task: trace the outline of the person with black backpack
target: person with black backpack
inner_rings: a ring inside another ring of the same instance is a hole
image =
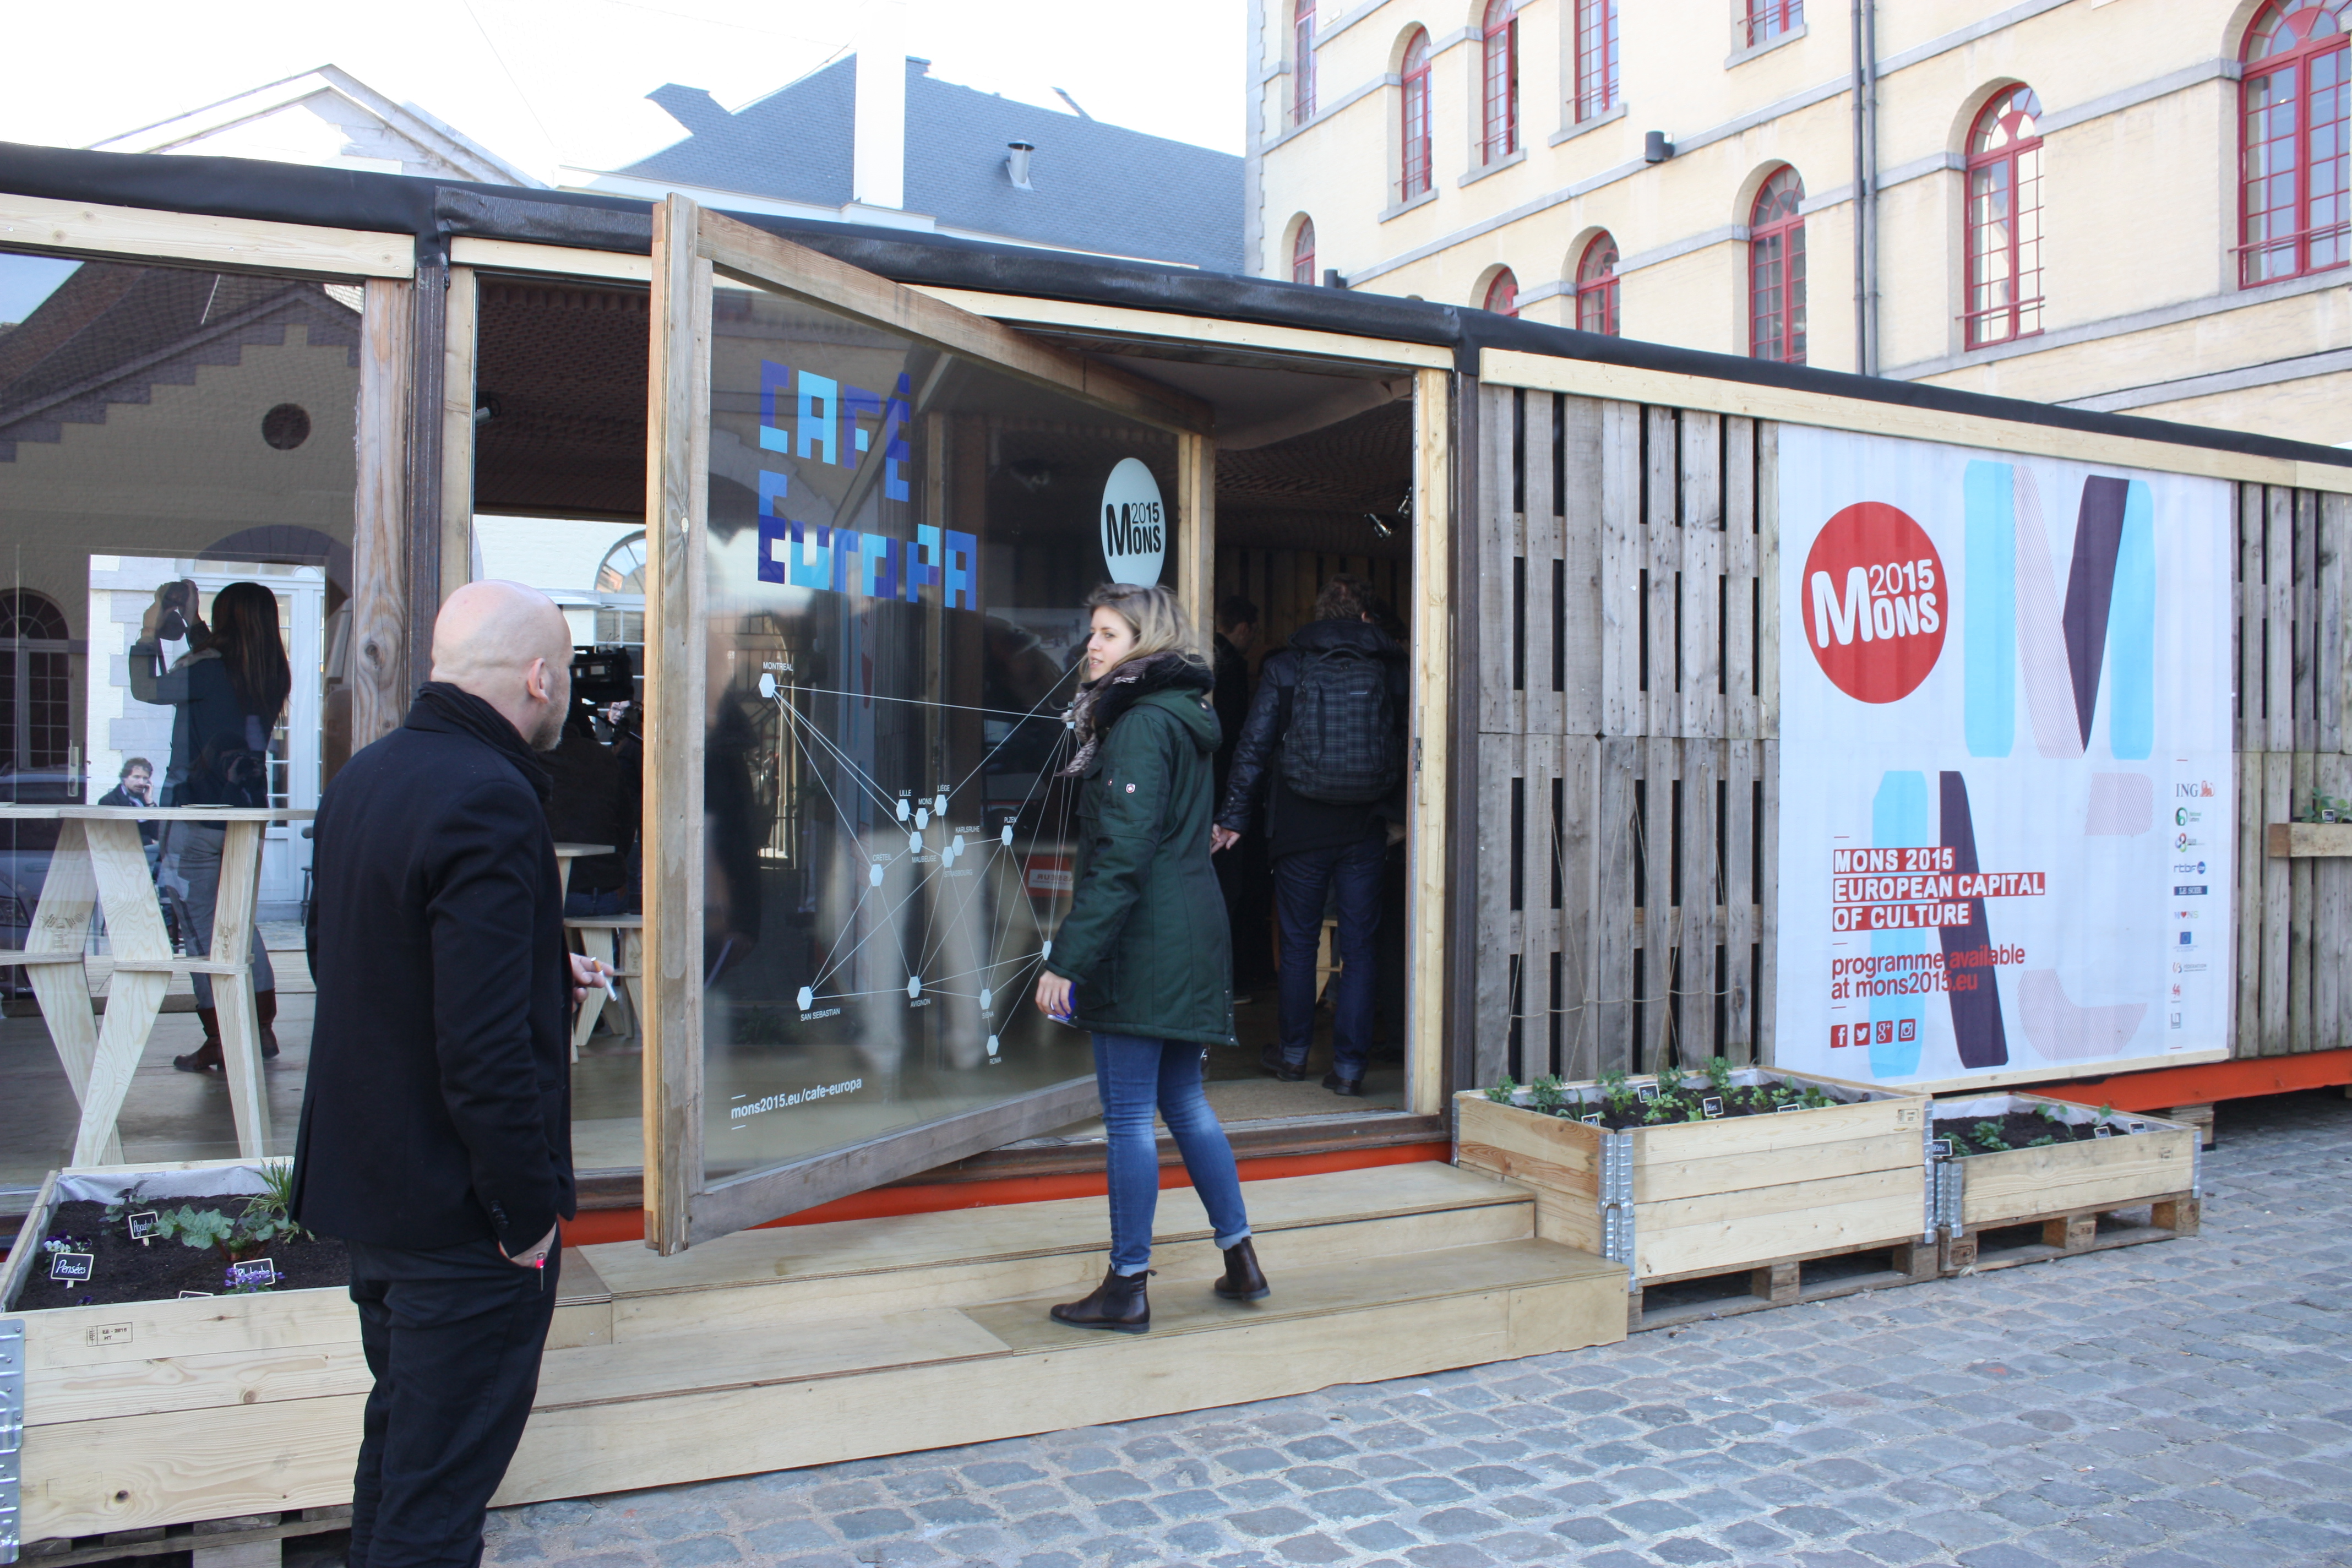
[[[1316,619],[1265,662],[1258,689],[1235,748],[1212,842],[1220,852],[1239,842],[1263,811],[1280,931],[1279,1047],[1262,1050],[1261,1064],[1285,1082],[1303,1079],[1313,1037],[1316,960],[1327,900],[1338,906],[1337,955],[1342,966],[1335,1000],[1333,1068],[1322,1084],[1342,1096],[1361,1095],[1373,1015],[1375,941],[1381,924],[1382,876],[1388,847],[1402,830],[1407,675],[1405,651],[1373,623],[1374,598],[1369,583],[1349,573],[1328,579],[1316,601]]]

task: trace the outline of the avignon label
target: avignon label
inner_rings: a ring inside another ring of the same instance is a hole
[[[1117,463],[1105,483],[1101,504],[1101,542],[1109,581],[1149,586],[1159,583],[1166,550],[1169,521],[1158,484],[1149,468],[1140,460],[1130,457]]]

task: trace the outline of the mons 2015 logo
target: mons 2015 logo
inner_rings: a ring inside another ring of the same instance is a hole
[[[1890,703],[1911,694],[1933,669],[1942,652],[1950,599],[1942,561],[1932,541],[1913,518],[1891,504],[1865,500],[1845,507],[1832,517],[1814,541],[1804,567],[1801,612],[1808,644],[1825,675],[1845,694],[1865,703]]]

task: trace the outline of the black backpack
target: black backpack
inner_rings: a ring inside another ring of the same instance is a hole
[[[1367,805],[1382,799],[1396,786],[1403,773],[1402,743],[1384,661],[1366,651],[1343,647],[1322,650],[1294,649],[1300,663],[1280,753],[1281,775],[1293,792],[1305,798],[1332,805]]]

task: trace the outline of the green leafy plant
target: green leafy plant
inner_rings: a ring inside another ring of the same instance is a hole
[[[2110,1102],[2102,1104],[2097,1110],[2096,1114],[2100,1122],[2105,1122],[2114,1116],[2116,1107]]]
[[[1598,1075],[1597,1084],[1606,1105],[1612,1112],[1622,1113],[1636,1102],[1628,1080],[1628,1074],[1622,1069],[1612,1068]]]
[[[1491,1101],[1507,1105],[1514,1103],[1518,1086],[1507,1072],[1496,1085],[1483,1091]]]
[[[2056,1104],[2045,1104],[2039,1108],[2039,1113],[2044,1120],[2053,1123],[2063,1124],[2065,1121],[2065,1114]]]
[[[2006,1151],[2011,1147],[2003,1135],[2002,1125],[2000,1121],[1988,1120],[1979,1121],[1971,1131],[1971,1137],[1980,1147],[1989,1151]]]
[[[2030,1141],[2028,1147],[2053,1146],[2058,1141],[2053,1134],[2043,1133],[2037,1136]]]
[[[1692,1106],[1687,1110],[1684,1118],[1685,1121],[1704,1121],[1709,1120],[1703,1109],[1697,1106]]]
[[[183,1245],[198,1249],[211,1248],[233,1264],[257,1255],[277,1239],[308,1236],[289,1218],[257,1201],[239,1217],[234,1220],[217,1209],[196,1209],[190,1205],[158,1212],[157,1237],[178,1239]]]
[[[1678,1066],[1669,1063],[1661,1065],[1655,1076],[1658,1090],[1661,1097],[1677,1096],[1684,1089],[1685,1076]]]
[[[1799,1103],[1807,1109],[1826,1109],[1835,1105],[1839,1102],[1816,1085],[1808,1085],[1799,1099]]]
[[[1539,1112],[1551,1115],[1561,1115],[1565,1099],[1563,1080],[1555,1075],[1546,1074],[1534,1079],[1529,1085],[1531,1106]]]
[[[1733,1068],[1727,1058],[1718,1055],[1709,1059],[1706,1067],[1706,1075],[1710,1085],[1718,1095],[1728,1095],[1733,1088]]]

